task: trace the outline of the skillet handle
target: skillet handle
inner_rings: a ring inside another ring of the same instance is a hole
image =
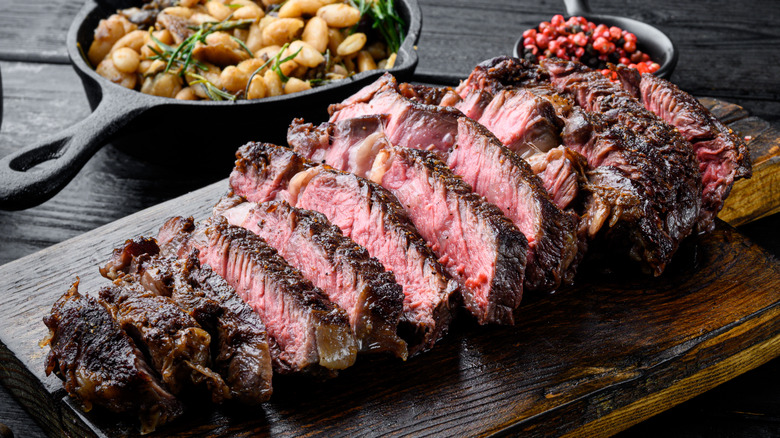
[[[588,0],[564,0],[565,7],[567,15],[572,16],[582,16],[591,14],[592,12],[588,3]]]
[[[111,136],[144,109],[137,104],[129,103],[124,99],[115,99],[105,94],[95,111],[82,121],[41,142],[10,154],[0,159],[0,210],[20,210],[35,206],[51,198],[67,185],[92,156],[104,145]],[[33,169],[42,163],[47,163],[40,169]]]

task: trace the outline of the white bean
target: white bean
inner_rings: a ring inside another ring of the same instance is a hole
[[[290,94],[306,90],[311,89],[310,83],[294,77],[291,77],[284,86],[284,94]]]
[[[369,52],[365,50],[361,50],[357,56],[357,67],[359,72],[369,71],[377,69],[377,66],[372,56]]]
[[[337,3],[335,4],[327,5],[322,7],[317,11],[317,15],[325,20],[330,28],[343,28],[352,26],[358,23],[360,19],[360,11],[353,7],[343,3]]]
[[[298,34],[304,26],[303,20],[295,18],[281,18],[267,25],[262,32],[264,45],[283,45],[292,41]]]
[[[260,99],[266,96],[267,92],[266,84],[263,76],[259,75],[255,75],[252,79],[247,95],[247,99]]]
[[[308,16],[316,14],[318,10],[324,5],[320,0],[289,0],[279,9],[278,14],[280,18],[297,18],[307,14]]]
[[[140,58],[138,53],[134,50],[128,47],[124,47],[112,52],[111,58],[116,68],[123,73],[135,73],[140,63]]]
[[[309,44],[319,52],[324,53],[328,47],[328,27],[326,22],[322,18],[314,16],[310,19],[305,26],[302,36],[302,40]]]
[[[338,55],[343,57],[351,55],[356,53],[362,49],[366,42],[367,38],[364,33],[357,32],[353,34],[348,37],[338,46],[336,51]]]
[[[312,46],[305,42],[300,40],[297,40],[290,44],[290,45],[283,55],[285,58],[297,52],[299,53],[293,59],[299,64],[311,68],[318,66],[325,61],[324,56]]]

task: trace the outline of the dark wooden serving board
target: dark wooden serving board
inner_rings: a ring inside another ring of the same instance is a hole
[[[585,436],[609,435],[690,398],[780,355],[780,262],[721,221],[713,234],[687,241],[661,278],[605,273],[595,268],[583,270],[575,285],[549,296],[527,296],[516,327],[479,327],[466,316],[455,323],[450,334],[430,352],[404,362],[384,357],[360,357],[357,364],[333,380],[322,382],[302,377],[276,378],[273,401],[256,408],[200,406],[153,436],[273,436],[482,435],[517,433],[538,436],[560,435]],[[0,380],[53,436],[123,436],[136,433],[131,423],[97,410],[85,415],[66,395],[58,378],[43,374],[46,351],[37,344],[47,333],[41,319],[77,276],[81,277],[81,291],[92,291],[105,282],[96,270],[113,248],[134,235],[153,235],[164,219],[172,215],[206,216],[214,202],[228,188],[225,180],[148,209],[0,267]],[[748,207],[733,207],[737,218],[759,217],[776,184],[756,179],[752,183],[758,194]],[[778,145],[776,132],[743,130],[755,133],[753,157],[773,170],[771,144]],[[732,106],[715,107],[720,117],[749,128],[758,125]]]

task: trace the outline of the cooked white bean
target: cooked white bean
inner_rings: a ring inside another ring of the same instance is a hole
[[[337,51],[339,45],[344,41],[344,37],[341,31],[334,29],[328,29],[328,47],[331,53],[335,55]]]
[[[251,19],[254,20],[263,17],[264,13],[260,8],[256,7],[246,6],[242,6],[234,11],[232,19],[237,20]]]
[[[306,15],[308,16],[316,14],[317,12],[323,5],[322,1],[318,0],[289,0],[279,9],[278,14],[280,18],[297,18]]]
[[[265,63],[257,58],[250,58],[238,64],[236,67],[247,75],[251,75],[253,73]]]
[[[178,16],[184,18],[190,18],[193,13],[192,9],[186,7],[178,6],[170,7],[166,8],[161,12],[171,15]]]
[[[112,52],[111,58],[116,68],[123,73],[135,73],[140,63],[140,56],[136,51],[128,47],[124,47]]]
[[[294,77],[291,77],[284,86],[284,94],[290,94],[306,90],[311,89],[310,83]]]
[[[220,21],[225,20],[232,12],[231,8],[220,2],[215,0],[211,0],[206,3],[206,8],[209,14],[215,18]]]
[[[377,66],[372,56],[369,52],[365,50],[361,50],[357,56],[357,67],[359,72],[369,71],[377,69]]]
[[[294,53],[298,52],[294,59],[299,64],[311,68],[318,66],[325,61],[324,56],[312,46],[305,42],[300,40],[296,40],[291,44],[282,56],[285,58],[292,55]]]
[[[321,18],[316,16],[311,18],[305,26],[302,36],[302,40],[309,44],[319,52],[324,53],[328,47],[328,27],[326,22]]]
[[[255,75],[252,79],[252,82],[250,83],[247,95],[247,99],[260,99],[265,97],[267,93],[266,84],[263,76],[259,75]]]
[[[378,61],[387,57],[386,49],[385,44],[380,41],[373,42],[375,43],[367,45],[365,49],[369,52],[375,61]]]
[[[117,84],[125,87],[131,89],[135,87],[137,78],[136,74],[132,73],[125,73],[118,70],[111,59],[107,57],[107,58],[100,62],[96,69],[97,73],[102,76]]]
[[[358,23],[360,19],[360,11],[353,7],[343,3],[337,3],[335,4],[327,5],[322,7],[317,11],[317,15],[325,20],[329,27],[338,28],[343,28],[352,26]]]
[[[345,57],[356,53],[362,49],[366,42],[367,38],[364,33],[357,32],[351,35],[344,40],[337,48],[336,53],[340,56]]]
[[[296,38],[301,30],[304,26],[303,20],[295,18],[281,18],[267,25],[262,32],[264,45],[283,45],[292,41]]]
[[[197,97],[196,97],[195,93],[191,87],[186,87],[182,89],[175,95],[175,99],[182,100],[196,100]]]
[[[98,65],[110,51],[113,45],[122,37],[126,34],[126,32],[122,17],[115,14],[104,20],[100,21],[94,33],[94,39],[88,51],[87,57],[93,65]]]
[[[265,72],[263,77],[266,88],[266,92],[267,96],[277,96],[283,94],[283,85],[277,73],[271,70]]]
[[[248,75],[236,67],[231,65],[222,70],[220,77],[221,84],[228,92],[235,93],[245,89],[249,78]]]
[[[393,53],[388,57],[385,69],[392,69],[396,61],[397,55],[396,53]]]
[[[207,13],[195,12],[189,19],[197,25],[209,22],[219,22],[220,20]]]
[[[178,94],[182,87],[178,76],[171,73],[159,73],[158,75],[152,76],[146,78],[142,86],[142,93],[165,97],[174,97]]]

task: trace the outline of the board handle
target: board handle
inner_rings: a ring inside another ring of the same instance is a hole
[[[0,159],[0,210],[20,210],[38,205],[51,198],[70,182],[91,157],[107,142],[109,138],[146,108],[140,104],[130,103],[123,99],[115,99],[110,96],[104,96],[96,109],[85,119],[53,136],[33,145],[12,153]]]

